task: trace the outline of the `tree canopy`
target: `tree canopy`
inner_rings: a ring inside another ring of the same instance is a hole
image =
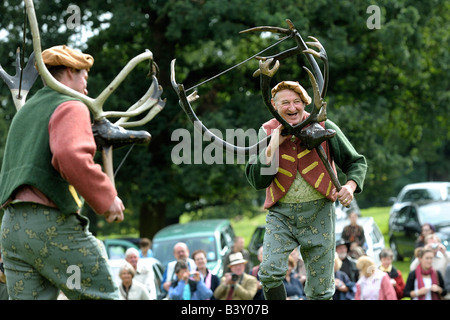
[[[160,69],[159,78],[167,101],[165,109],[143,128],[153,135],[149,146],[135,146],[116,175],[116,186],[127,208],[126,217],[120,228],[123,232],[138,230],[141,236],[152,237],[155,232],[168,223],[176,221],[181,214],[188,213],[196,217],[231,217],[237,215],[251,215],[260,212],[265,192],[252,190],[244,177],[244,164],[174,164],[170,153],[178,142],[172,140],[172,133],[179,128],[188,129],[194,137],[194,128],[178,104],[178,99],[170,83],[170,61],[176,58],[177,81],[189,88],[241,62],[277,41],[280,36],[265,34],[238,34],[242,30],[257,26],[274,26],[287,28],[286,19],[290,19],[305,40],[310,36],[318,38],[327,51],[330,64],[330,79],[326,100],[329,119],[338,124],[359,152],[367,157],[369,168],[363,193],[356,196],[360,206],[387,205],[390,196],[395,196],[403,184],[425,180],[449,180],[449,58],[450,2],[442,0],[419,1],[407,0],[385,0],[379,7],[379,28],[373,28],[370,23],[376,12],[368,10],[368,1],[292,0],[171,0],[77,1],[81,16],[80,26],[73,29],[67,28],[69,1],[46,2],[35,0],[35,6],[40,27],[43,48],[65,43],[94,55],[95,61],[89,79],[89,96],[96,97],[131,58],[149,49]],[[193,104],[199,117],[208,128],[217,128],[224,136],[227,129],[257,129],[272,116],[264,107],[259,89],[259,79],[251,77],[259,63],[254,59],[198,87],[200,99]],[[15,49],[22,44],[23,20],[23,1],[7,1],[0,4],[2,19],[0,23],[0,62],[7,72],[14,73]],[[147,77],[148,63],[138,66],[116,92],[105,108],[109,110],[124,110],[143,95],[152,81]],[[308,64],[302,55],[282,61],[273,83],[283,80],[298,80],[313,94],[307,75],[301,67]],[[7,86],[0,84],[0,154],[2,154],[8,128],[15,111]],[[118,225],[109,225],[91,215],[98,233],[117,232]],[[262,55],[270,55],[295,46],[294,40],[287,40]],[[122,161],[129,148],[114,150],[115,165]],[[27,33],[26,57],[32,52],[31,36]],[[43,85],[38,79],[33,88],[33,92]],[[204,141],[203,151],[211,142]],[[82,29],[89,35],[86,41]]]

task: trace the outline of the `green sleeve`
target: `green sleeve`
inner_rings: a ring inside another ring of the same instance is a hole
[[[269,171],[270,165],[266,165],[265,157],[265,153],[267,148],[267,145],[258,155],[254,155],[250,156],[248,163],[246,165],[245,171],[246,177],[248,181],[253,188],[257,190],[261,190],[266,188],[270,185],[272,181],[276,174],[270,174],[266,171]],[[258,134],[258,141],[261,141],[268,136],[262,127],[261,127]]]
[[[367,169],[367,163],[365,157],[357,152],[356,150],[338,126],[328,119],[325,123],[326,129],[332,129],[336,131],[336,135],[329,140],[333,159],[335,163],[347,177],[347,181],[352,180],[357,183],[357,188],[354,192],[358,193],[362,192]]]

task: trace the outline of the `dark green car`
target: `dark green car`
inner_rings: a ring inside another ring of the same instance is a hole
[[[234,231],[228,219],[210,219],[206,220],[194,221],[183,224],[176,224],[168,226],[160,230],[154,237],[152,241],[152,248],[154,257],[160,261],[165,268],[169,262],[174,260],[173,251],[174,245],[178,242],[183,242],[187,244],[191,255],[195,250],[202,249],[207,253],[207,268],[214,274],[221,276],[224,268],[223,263],[223,258],[231,249],[235,235]]]

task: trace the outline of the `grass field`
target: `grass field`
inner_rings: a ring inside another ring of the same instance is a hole
[[[231,222],[237,236],[238,235],[244,237],[246,246],[247,246],[255,229],[257,226],[265,224],[265,220],[266,214],[262,214],[252,218],[248,218],[244,217],[236,219],[232,219]],[[361,213],[362,216],[371,216],[375,221],[379,227],[381,231],[384,236],[385,242],[386,247],[389,247],[388,230],[389,213],[390,207],[372,207],[374,208],[362,209]],[[408,275],[409,271],[410,260],[406,259],[403,261],[395,261],[394,266],[399,270],[400,270],[405,281]]]

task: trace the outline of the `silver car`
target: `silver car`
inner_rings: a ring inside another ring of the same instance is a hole
[[[378,266],[380,263],[379,254],[385,246],[385,242],[384,237],[378,226],[372,217],[358,217],[357,224],[363,226],[366,242],[364,248],[367,255],[374,259],[375,262]],[[344,227],[350,224],[350,219],[342,219],[340,220],[336,220],[336,240],[340,240]]]
[[[423,182],[419,183],[415,183],[406,185],[402,188],[397,197],[389,198],[394,203],[390,211],[390,215],[394,212],[399,210],[403,203],[409,202],[426,201],[433,201],[450,200],[450,182]]]

